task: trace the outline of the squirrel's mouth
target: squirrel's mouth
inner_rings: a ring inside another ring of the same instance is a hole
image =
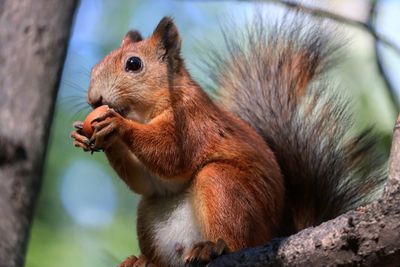
[[[123,107],[118,107],[110,103],[103,103],[103,104],[108,106],[109,108],[113,109],[123,117],[126,117],[128,114],[128,109]]]

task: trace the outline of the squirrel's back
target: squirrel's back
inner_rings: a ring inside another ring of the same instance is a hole
[[[224,29],[224,34],[227,53],[212,52],[212,59],[208,63],[215,88],[223,105],[254,127],[274,151],[285,178],[285,186],[287,193],[287,228],[283,232],[290,233],[323,222],[367,201],[379,190],[384,179],[382,171],[383,158],[377,151],[375,138],[369,129],[351,137],[353,123],[349,104],[324,78],[325,71],[330,65],[340,46],[332,42],[331,34],[324,23],[319,20],[307,17],[299,13],[295,13],[272,25],[261,16],[257,16],[245,31],[237,34],[237,26],[231,33],[229,27]]]

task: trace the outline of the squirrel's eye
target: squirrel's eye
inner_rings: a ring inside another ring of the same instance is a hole
[[[141,70],[143,66],[142,60],[138,57],[134,56],[128,59],[125,66],[125,70],[128,72],[137,72]]]

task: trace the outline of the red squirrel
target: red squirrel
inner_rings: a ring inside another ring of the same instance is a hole
[[[103,149],[111,165],[130,189],[143,196],[138,208],[137,227],[141,257],[130,256],[119,266],[181,266],[191,264],[205,265],[217,256],[246,247],[264,244],[276,236],[287,235],[332,218],[364,201],[365,197],[377,190],[382,181],[378,168],[381,161],[374,151],[373,138],[367,130],[354,138],[347,138],[350,124],[346,104],[328,91],[328,86],[319,80],[329,62],[330,54],[336,49],[318,26],[307,34],[303,28],[306,24],[298,20],[290,26],[278,23],[273,27],[270,35],[266,35],[264,27],[253,27],[246,40],[227,38],[228,48],[225,54],[216,54],[210,68],[220,100],[213,100],[190,75],[181,56],[181,40],[177,27],[171,18],[164,17],[149,38],[143,39],[138,31],[129,31],[120,45],[93,68],[87,98],[92,107],[108,105],[109,109],[95,120],[93,136],[87,138],[82,131],[82,122],[75,123],[76,130],[72,134],[74,145],[88,151]],[[260,19],[255,25],[262,26],[265,22]]]

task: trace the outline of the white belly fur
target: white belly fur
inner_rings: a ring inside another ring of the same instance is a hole
[[[171,199],[161,199],[157,201],[151,201],[151,203],[145,203],[146,210],[142,210],[141,213],[142,218],[137,218],[144,223],[148,223],[146,227],[152,237],[155,250],[155,254],[162,258],[162,262],[168,263],[172,266],[184,266],[184,258],[195,243],[204,241],[204,238],[201,233],[194,217],[192,209],[192,205],[189,200],[187,195]],[[176,251],[177,246],[182,248],[181,252]],[[146,251],[142,252],[146,255]]]

